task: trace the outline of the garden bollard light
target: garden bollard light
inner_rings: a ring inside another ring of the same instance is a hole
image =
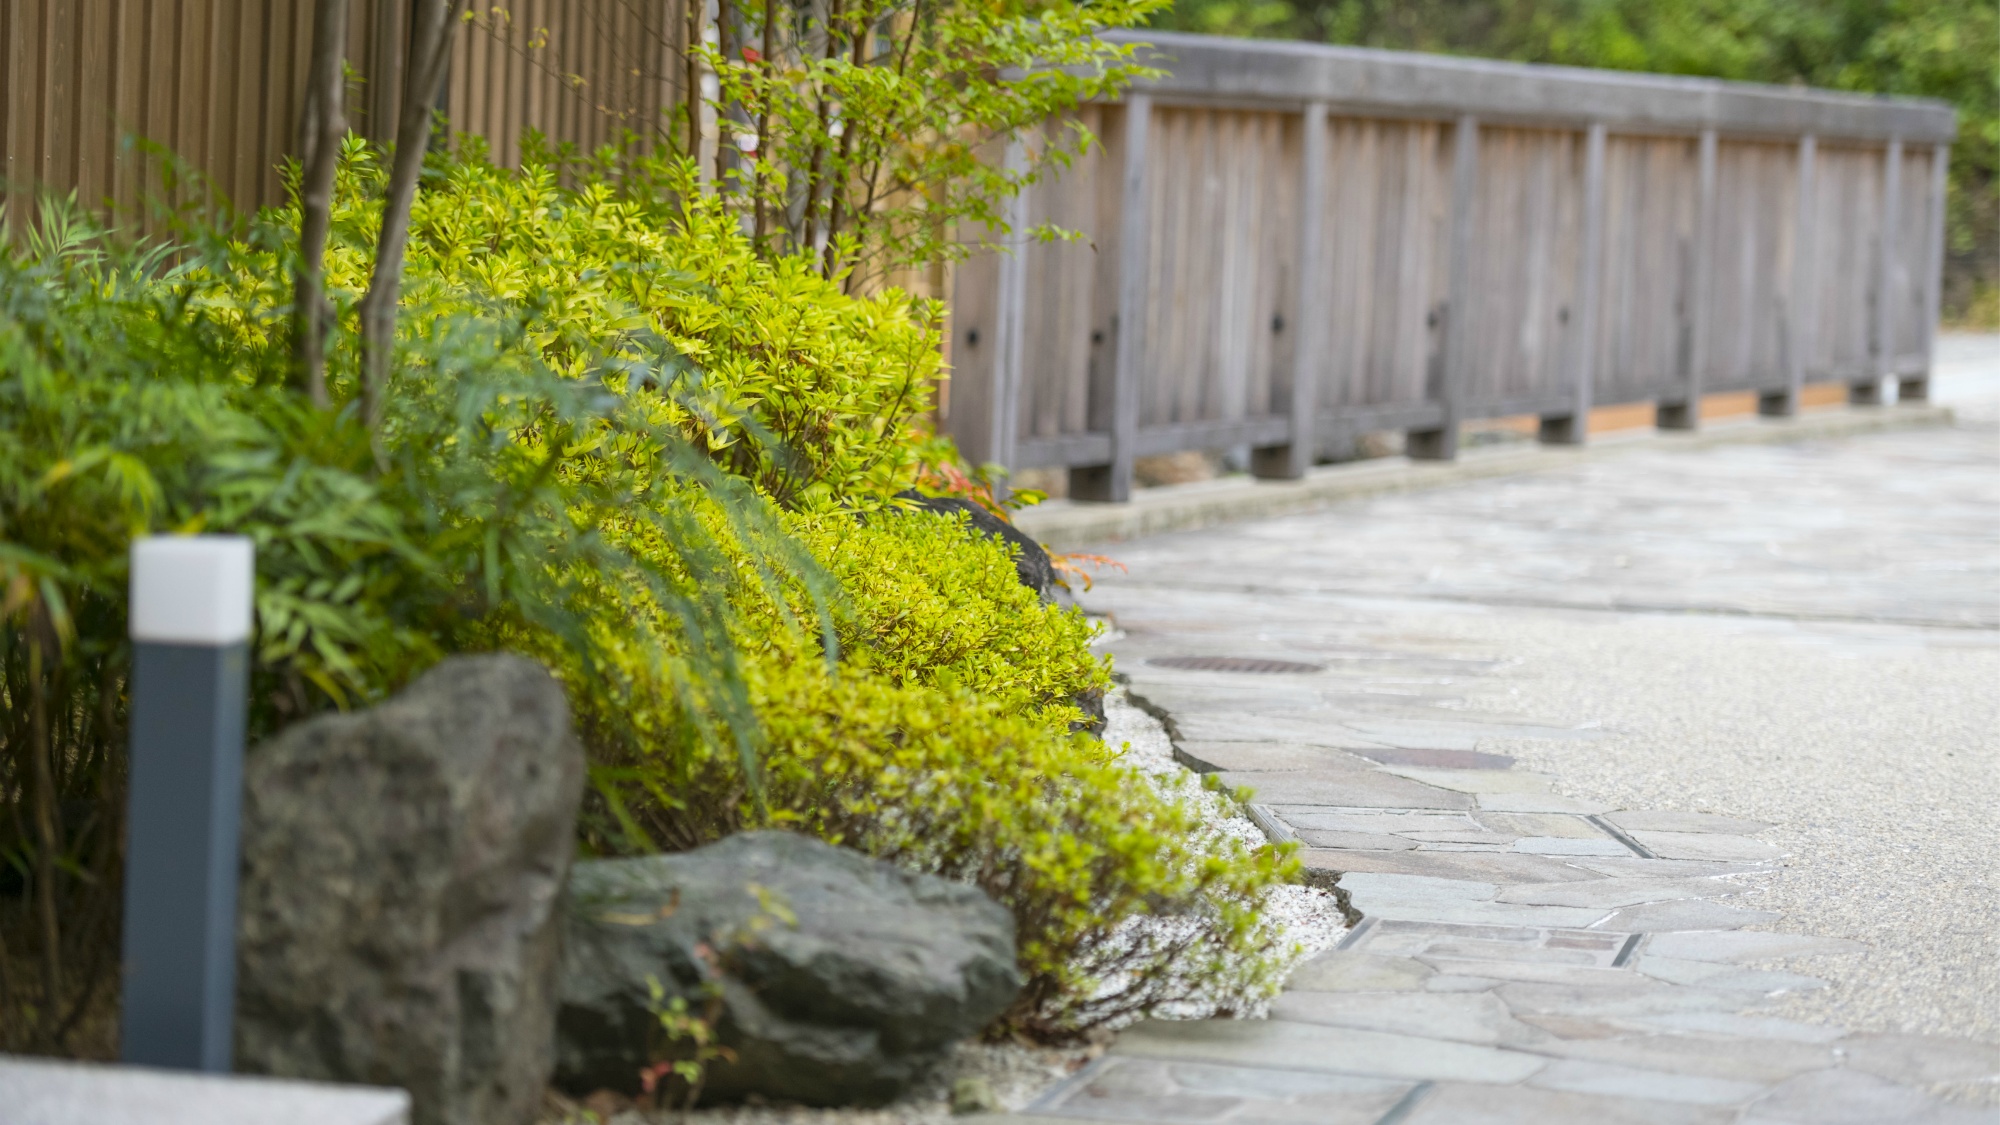
[[[126,1063],[223,1073],[231,1070],[236,916],[243,754],[254,554],[250,539],[223,536],[153,536],[132,544],[129,616],[133,655],[130,689],[130,772],[122,947],[121,1059]]]

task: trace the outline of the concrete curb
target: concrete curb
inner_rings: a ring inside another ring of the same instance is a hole
[[[1421,462],[1398,457],[1317,467],[1296,481],[1268,481],[1242,477],[1142,490],[1126,505],[1055,500],[1015,515],[1020,529],[1055,551],[1065,551],[1149,535],[1305,511],[1348,500],[1562,468],[1588,460],[1640,451],[1695,451],[1721,446],[1835,439],[1906,428],[1953,424],[1951,409],[1922,403],[1868,408],[1838,407],[1785,419],[1751,418],[1714,424],[1694,433],[1640,431],[1631,436],[1609,435],[1584,446],[1523,445],[1466,451],[1454,462]]]
[[[0,1118],[13,1125],[306,1125],[408,1125],[411,1097],[403,1090],[223,1074],[211,1074],[0,1055]]]

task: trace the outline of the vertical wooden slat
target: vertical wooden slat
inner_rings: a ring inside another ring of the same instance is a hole
[[[1583,217],[1575,331],[1570,355],[1569,414],[1542,419],[1539,437],[1544,443],[1581,444],[1586,441],[1597,373],[1600,307],[1605,275],[1604,233],[1606,205],[1606,127],[1601,123],[1593,123],[1587,130],[1583,195]]]
[[[1656,426],[1666,430],[1693,430],[1699,428],[1701,402],[1711,361],[1717,216],[1718,139],[1716,129],[1703,129],[1698,143],[1696,215],[1694,225],[1693,267],[1687,290],[1689,341],[1676,393],[1659,401],[1656,411]]]
[[[1252,469],[1256,476],[1275,479],[1296,479],[1304,476],[1313,464],[1317,450],[1318,385],[1324,369],[1323,247],[1322,232],[1326,190],[1327,104],[1313,101],[1306,106],[1302,115],[1296,238],[1297,254],[1291,313],[1293,340],[1288,376],[1271,406],[1290,417],[1289,441],[1285,445],[1253,451]]]
[[[1928,257],[1923,280],[1925,291],[1923,319],[1919,329],[1922,359],[1922,370],[1912,373],[1899,373],[1899,401],[1928,401],[1930,377],[1935,355],[1935,339],[1941,308],[1941,294],[1945,241],[1945,212],[1947,203],[1949,146],[1940,143],[1933,148],[1927,241]]]
[[[1079,499],[1121,502],[1130,499],[1137,440],[1141,372],[1139,362],[1147,326],[1144,322],[1149,234],[1147,158],[1152,106],[1151,97],[1137,93],[1126,100],[1124,129],[1117,300],[1110,417],[1111,460],[1109,465],[1081,468],[1071,473],[1070,494]]]
[[[1476,357],[1472,354],[1475,317],[1472,273],[1480,124],[1475,116],[1463,115],[1455,125],[1449,229],[1448,285],[1444,316],[1444,343],[1438,379],[1429,394],[1443,409],[1439,427],[1410,431],[1405,445],[1410,458],[1450,460],[1456,457],[1463,393]]]
[[[1808,358],[1814,338],[1816,302],[1816,172],[1817,138],[1811,133],[1802,137],[1797,148],[1795,235],[1793,240],[1788,304],[1784,319],[1785,385],[1781,390],[1766,392],[1760,396],[1758,413],[1769,416],[1791,416],[1797,412],[1800,394],[1807,375]]]
[[[1867,378],[1849,383],[1849,401],[1858,405],[1878,405],[1883,402],[1885,382],[1895,376],[1896,361],[1895,334],[1896,283],[1898,255],[1898,232],[1901,214],[1901,176],[1903,161],[1903,146],[1900,138],[1892,138],[1885,151],[1881,195],[1881,212],[1873,286],[1873,313],[1870,349],[1872,364]]]
[[[1017,466],[1016,450],[1024,398],[1022,388],[1027,296],[1028,211],[1031,187],[1006,202],[1006,217],[1009,230],[1007,251],[999,256],[994,339],[995,353],[992,375],[994,402],[990,458],[1011,469]],[[1025,146],[1018,138],[1008,141],[1002,165],[1010,175],[1019,175],[1026,168]]]

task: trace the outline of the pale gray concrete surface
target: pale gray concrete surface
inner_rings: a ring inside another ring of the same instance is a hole
[[[408,1125],[410,1109],[409,1094],[399,1090],[228,1075],[216,1075],[0,1055],[0,1121],[12,1125]]]
[[[1797,445],[1632,453],[1525,476],[1350,503],[1309,514],[1134,541],[1107,550],[1128,565],[1081,599],[1125,630],[1114,648],[1135,692],[1168,714],[1183,758],[1253,788],[1274,830],[1302,842],[1309,865],[1335,872],[1370,925],[1297,975],[1263,1027],[1151,1026],[1123,1037],[1107,1062],[1034,1108],[1053,1117],[1403,1121],[2000,1121],[2000,432],[1981,417],[2000,380],[2000,340],[1973,338],[1941,351],[1937,397],[1966,410],[1966,425]],[[1170,669],[1151,661],[1184,654],[1292,659],[1321,670],[1270,676]]]

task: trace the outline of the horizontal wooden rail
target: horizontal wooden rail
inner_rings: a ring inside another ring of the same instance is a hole
[[[1807,383],[1844,382],[1854,403],[1882,402],[1884,380],[1899,380],[1904,398],[1924,397],[1940,282],[1945,157],[1956,127],[1952,109],[1938,102],[1353,49],[1152,33],[1141,55],[1163,71],[1119,103],[1086,106],[1077,114],[1100,142],[1059,176],[1039,181],[1012,205],[1015,230],[1051,222],[1085,237],[979,255],[959,268],[954,284],[948,429],[974,460],[1069,469],[1072,497],[1129,499],[1136,458],[1190,449],[1247,449],[1258,476],[1296,478],[1316,459],[1343,457],[1364,432],[1403,429],[1413,456],[1451,458],[1462,421],[1537,415],[1543,441],[1582,442],[1594,405],[1651,401],[1662,427],[1695,428],[1703,395],[1750,391],[1766,414],[1795,413]]]

